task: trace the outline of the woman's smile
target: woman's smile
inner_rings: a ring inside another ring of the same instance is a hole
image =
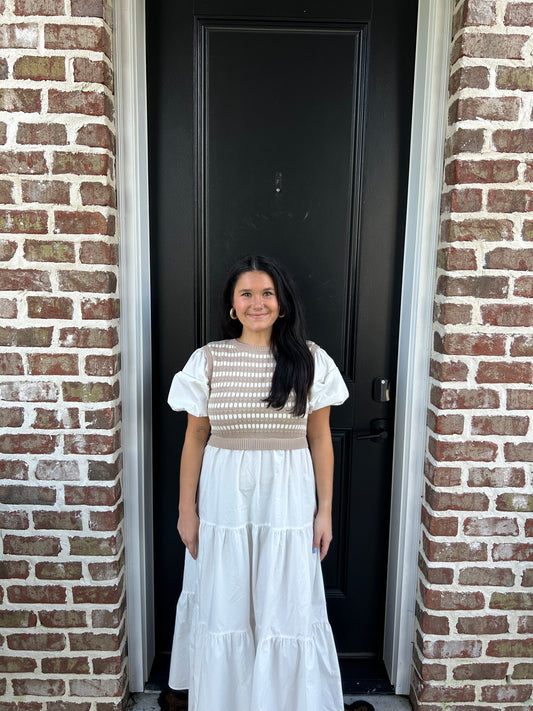
[[[244,272],[236,283],[233,296],[233,307],[237,317],[243,326],[243,330],[240,339],[252,345],[269,345],[273,326],[279,315],[279,305],[273,281],[267,273],[259,271]]]

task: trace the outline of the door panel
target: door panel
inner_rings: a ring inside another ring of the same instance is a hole
[[[328,598],[328,609],[340,655],[381,659],[388,532],[392,440],[393,402],[378,402],[371,396],[374,377],[392,378],[395,371],[412,74],[416,2],[379,1],[271,5],[248,1],[243,7],[211,0],[193,4],[160,0],[147,5],[151,166],[150,164],[154,364],[154,521],[158,651],[170,650],[174,609],[180,586],[183,550],[175,531],[178,494],[178,462],[186,418],[165,406],[170,380],[196,346],[219,337],[217,322],[220,288],[228,266],[245,252],[265,253],[279,258],[295,276],[306,305],[310,337],[333,355],[350,388],[350,401],[331,412],[335,454],[334,543],[323,566]],[[375,418],[388,421],[388,440],[361,439]]]

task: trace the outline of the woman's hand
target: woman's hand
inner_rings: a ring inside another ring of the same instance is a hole
[[[180,512],[177,525],[178,532],[182,540],[193,559],[197,560],[198,551],[199,529],[199,518],[195,510],[192,509]]]
[[[315,516],[314,525],[313,550],[319,552],[321,561],[325,558],[332,540],[332,526],[331,513],[322,512],[319,510]]]

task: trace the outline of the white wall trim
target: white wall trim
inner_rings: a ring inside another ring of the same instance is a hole
[[[122,363],[121,386],[123,409],[123,430],[126,580],[129,685],[132,692],[142,691],[154,658],[154,613],[153,580],[151,403],[151,337],[148,166],[144,0],[115,0],[115,74],[117,121],[117,173],[120,252],[121,336]]]
[[[385,632],[385,663],[397,694],[408,694],[411,663],[420,522],[420,504],[425,446],[425,429],[436,252],[441,189],[452,8],[452,0],[420,0],[416,51],[412,131],[397,382],[396,414]],[[115,67],[117,114],[117,173],[120,245],[123,429],[129,672],[130,691],[142,691],[154,656],[154,620],[152,538],[151,375],[147,128],[144,0],[115,0]]]
[[[442,182],[452,10],[452,0],[420,0],[417,32],[407,211],[398,358],[395,438],[394,449],[384,648],[384,656],[386,667],[397,694],[408,694],[413,647],[414,623],[422,489],[426,437],[426,413],[428,400],[430,355],[436,260]]]

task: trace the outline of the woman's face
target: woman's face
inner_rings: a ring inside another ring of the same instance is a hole
[[[260,271],[250,271],[242,274],[236,282],[233,297],[233,305],[238,319],[243,327],[242,337],[246,340],[247,336],[254,338],[258,336],[266,337],[269,342],[273,325],[279,316],[279,305],[273,281],[267,273]]]

